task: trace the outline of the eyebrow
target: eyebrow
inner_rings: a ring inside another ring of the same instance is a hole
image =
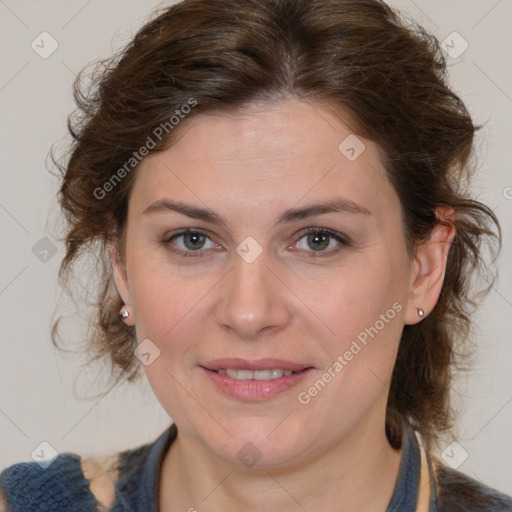
[[[301,208],[291,208],[284,211],[276,220],[275,225],[290,223],[319,215],[333,213],[373,215],[368,209],[350,200],[343,198],[336,198],[329,200],[307,205]],[[205,208],[199,207],[178,201],[174,201],[164,198],[154,202],[143,211],[143,215],[147,214],[171,212],[176,212],[189,217],[209,223],[220,225],[227,227],[229,225],[224,218],[209,208]]]

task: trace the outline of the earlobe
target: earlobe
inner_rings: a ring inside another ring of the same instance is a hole
[[[435,226],[429,239],[419,245],[416,251],[411,278],[411,285],[404,320],[405,325],[415,325],[424,318],[433,310],[441,292],[444,280],[448,258],[449,250],[456,234],[455,227],[453,223],[454,214],[452,209],[438,212],[439,223]]]

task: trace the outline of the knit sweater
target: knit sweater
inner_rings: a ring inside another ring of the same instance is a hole
[[[45,469],[35,462],[13,464],[0,474],[0,490],[7,505],[6,512],[89,512],[101,510],[101,506],[92,493],[82,471],[80,457],[72,453],[62,453]],[[118,477],[115,484],[115,500],[109,510],[113,512],[158,512],[159,479],[163,457],[176,437],[178,428],[173,424],[154,442],[120,453],[118,457]],[[512,499],[450,468],[444,466],[438,461],[428,456],[428,464],[431,483],[430,512],[512,512]],[[410,429],[403,434],[402,457],[398,478],[392,498],[386,512],[415,512],[419,487],[421,460],[420,449],[414,432]]]

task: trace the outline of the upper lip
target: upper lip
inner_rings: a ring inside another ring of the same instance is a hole
[[[295,371],[300,371],[311,367],[311,365],[293,362],[275,358],[264,358],[256,359],[251,361],[240,358],[223,358],[210,361],[202,366],[207,369],[215,371],[222,369],[233,369],[250,370],[254,371],[270,369],[279,369]]]

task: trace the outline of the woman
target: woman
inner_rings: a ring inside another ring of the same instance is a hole
[[[492,211],[459,190],[472,150],[475,127],[462,102],[446,85],[444,61],[436,40],[420,29],[407,28],[393,10],[379,0],[247,0],[188,0],[169,8],[141,29],[123,53],[99,70],[89,96],[76,87],[75,95],[82,117],[70,124],[74,143],[63,171],[60,201],[69,224],[61,273],[66,278],[84,251],[97,249],[101,261],[96,330],[90,344],[98,357],[109,357],[117,379],[133,380],[143,369],[156,396],[174,422],[155,442],[120,454],[103,465],[63,453],[45,470],[35,463],[15,464],[2,473],[0,482],[5,510],[177,510],[512,511],[512,499],[441,464],[430,453],[439,435],[450,428],[452,417],[448,396],[456,352],[469,329],[470,273],[481,265],[481,244],[499,238],[499,225]]]

